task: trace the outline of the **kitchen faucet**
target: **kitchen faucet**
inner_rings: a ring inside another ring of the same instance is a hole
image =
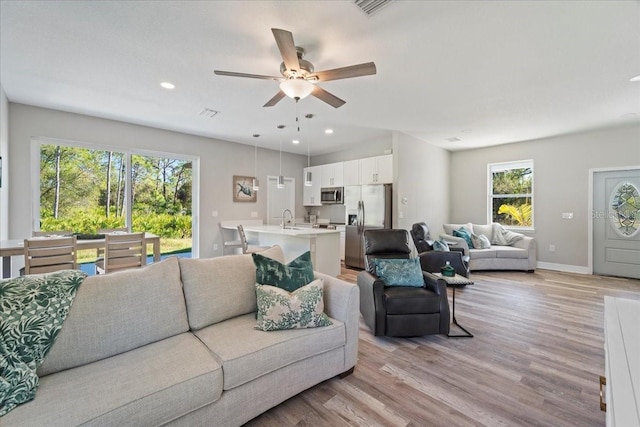
[[[286,215],[287,211],[289,213],[290,223],[293,219],[293,216],[291,211],[288,209],[284,209],[282,213],[282,229],[286,229],[285,213]]]

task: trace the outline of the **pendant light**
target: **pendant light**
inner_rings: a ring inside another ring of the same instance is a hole
[[[252,187],[254,191],[259,191],[260,188],[259,181],[257,174],[257,147],[258,143],[257,138],[261,135],[257,134],[253,134],[253,137],[256,138],[256,142],[254,152],[254,177],[252,181]]]
[[[284,178],[282,174],[282,133],[280,136],[280,149],[279,147],[280,162],[279,175],[277,179],[277,188],[279,189],[283,189],[284,187]],[[277,125],[278,129],[282,130],[286,126],[282,125]]]
[[[305,175],[305,179],[304,184],[306,186],[312,186],[313,184],[312,176],[312,172],[308,169]],[[311,142],[310,129],[310,125],[309,128],[309,132],[308,130],[309,136],[307,146],[308,168],[310,167],[310,146]],[[308,119],[311,119],[313,116],[313,114],[307,114],[304,116]]]

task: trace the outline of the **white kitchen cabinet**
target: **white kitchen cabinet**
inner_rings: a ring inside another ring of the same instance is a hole
[[[321,166],[322,183],[322,187],[341,187],[344,185],[343,180],[343,162],[327,164]]]
[[[350,161],[346,161],[342,163],[343,167],[343,182],[344,186],[356,185],[360,185],[360,160],[352,160]]]
[[[321,166],[312,166],[314,167],[303,168],[303,175],[302,180],[304,183],[307,171],[311,171],[312,175],[312,186],[303,185],[303,206],[321,206],[321,186],[322,182],[321,171]]]
[[[384,156],[379,156],[362,159],[360,159],[360,184],[376,184],[393,183],[393,159],[392,155],[382,155]]]

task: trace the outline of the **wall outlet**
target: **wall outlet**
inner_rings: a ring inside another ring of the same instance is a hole
[[[556,246],[552,244],[550,245],[549,246],[549,251],[551,252],[555,252],[556,248]]]
[[[218,249],[218,244],[214,243],[213,246],[214,251],[217,251]]]
[[[215,210],[213,211],[212,211],[211,215],[213,216],[211,217],[216,217],[218,216],[218,212],[219,211]]]
[[[257,218],[258,216],[258,212],[254,211],[251,212],[251,217],[253,218]]]
[[[404,218],[404,213],[403,211],[399,211],[399,218],[402,219]]]

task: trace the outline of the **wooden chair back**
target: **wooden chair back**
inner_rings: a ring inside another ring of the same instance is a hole
[[[24,240],[25,274],[39,274],[68,269],[77,269],[77,257],[76,236],[67,236],[69,237],[33,238]]]
[[[105,234],[105,246],[104,259],[96,261],[96,267],[98,272],[107,273],[120,270],[132,268],[138,268],[146,265],[146,244],[144,238],[144,232],[139,233]]]
[[[122,227],[118,228],[101,228],[97,230],[97,234],[106,234],[104,235],[111,233],[128,233],[128,229],[125,227]],[[96,258],[100,258],[104,257],[104,248],[97,248],[96,253]]]

